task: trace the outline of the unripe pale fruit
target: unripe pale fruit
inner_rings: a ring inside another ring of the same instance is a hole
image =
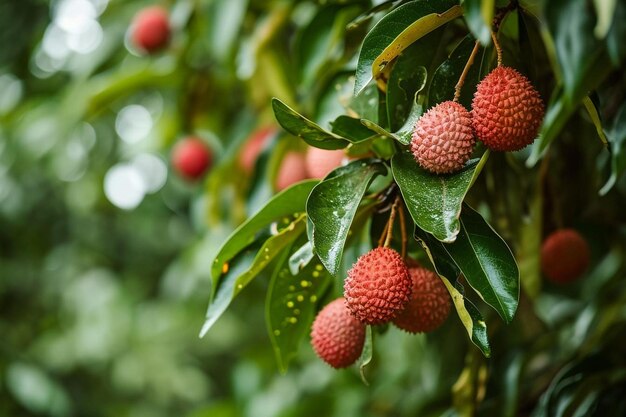
[[[537,136],[544,114],[544,105],[537,91],[526,77],[510,67],[497,67],[478,84],[472,104],[472,119],[475,132],[478,138],[489,148],[496,151],[517,151],[532,143]]]
[[[311,343],[315,351],[319,357],[334,368],[344,368],[353,364],[360,356],[363,349],[365,338],[365,325],[358,321],[350,312],[346,306],[344,298],[338,298],[327,305],[320,311],[313,322],[311,334]]]
[[[175,146],[172,152],[172,164],[176,171],[183,177],[189,180],[194,180],[198,179],[210,168],[212,161],[212,153],[206,144],[200,139],[193,137],[188,137],[178,142]]]
[[[437,274],[424,268],[419,267],[409,269],[413,284],[413,289],[411,298],[404,310],[392,321],[399,328],[411,333],[428,332],[435,330],[443,324],[450,313],[451,307],[451,301],[450,296],[445,286]]]
[[[437,174],[451,173],[460,170],[470,157],[475,143],[470,113],[461,105],[452,101],[446,101],[437,105],[424,114],[417,122],[412,135],[411,149],[416,160],[422,168]]]
[[[239,162],[243,170],[248,174],[252,173],[258,158],[269,139],[276,134],[276,128],[272,126],[266,126],[268,127],[261,128],[255,131],[246,142],[242,148],[241,152],[239,155]]]
[[[544,274],[549,280],[561,284],[568,283],[577,279],[583,274],[589,265],[590,261],[590,249],[585,239],[576,231],[572,229],[561,229],[549,235],[543,242],[541,253],[541,260],[542,270]]]
[[[285,155],[281,164],[276,180],[276,187],[279,192],[293,184],[308,178],[305,165],[305,157],[303,153],[292,151]]]
[[[384,247],[378,247],[360,257],[350,270],[344,284],[344,295],[348,307],[358,320],[366,324],[373,325],[383,324],[391,321],[405,306],[411,297],[412,284],[408,269],[401,256],[397,251]]]
[[[336,168],[341,166],[346,156],[344,151],[340,149],[336,150],[325,150],[313,147],[311,147],[306,154],[306,168],[310,178],[323,178]]]
[[[133,20],[132,27],[132,41],[137,48],[146,53],[153,53],[163,48],[168,44],[171,33],[168,14],[166,10],[158,6],[152,6],[139,11]]]

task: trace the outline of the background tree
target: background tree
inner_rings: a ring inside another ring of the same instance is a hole
[[[621,415],[626,413],[624,243],[626,103],[624,74],[624,1],[477,2],[431,1],[279,1],[183,0],[159,2],[148,27],[165,28],[152,44],[137,34],[140,12],[156,5],[146,1],[97,0],[13,1],[0,2],[0,335],[0,415],[106,416],[499,415]],[[381,241],[436,271],[453,297],[454,309],[441,328],[427,335],[411,335],[391,326],[369,326],[357,368],[337,372],[316,357],[308,338],[316,312],[343,293],[343,280],[357,259],[377,245]],[[480,141],[459,173],[429,174],[407,153],[416,121],[435,104],[454,99],[470,111],[477,84],[499,64],[491,30],[501,47],[501,64],[523,73],[537,90],[546,110],[537,140],[518,152],[488,152]],[[589,266],[573,283],[540,269],[555,251],[553,269],[567,260],[554,243],[541,250],[544,238],[563,228],[576,230],[590,247]],[[191,138],[199,146],[173,160],[173,150]],[[204,327],[201,314],[210,299]]]

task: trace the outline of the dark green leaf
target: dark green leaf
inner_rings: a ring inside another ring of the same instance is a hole
[[[408,209],[416,225],[443,242],[454,242],[461,228],[459,218],[463,201],[469,189],[482,169],[488,157],[486,152],[480,160],[472,160],[459,172],[447,175],[438,175],[430,173],[419,167],[412,154],[408,152],[399,152],[392,158],[392,171]]]
[[[277,265],[273,273],[268,289],[266,301],[266,321],[269,335],[281,373],[286,373],[290,361],[295,355],[302,339],[308,334],[316,311],[317,302],[323,294],[331,281],[331,275],[326,271],[317,258],[296,274],[292,274],[288,265],[289,252],[287,251]]]
[[[358,60],[354,93],[358,95],[373,78],[377,78],[387,65],[401,53],[408,46],[430,32],[461,15],[461,8],[454,0],[416,0],[403,5],[394,10],[382,18],[367,35],[363,43]]]
[[[376,135],[377,133],[369,129],[361,123],[361,119],[354,118],[343,115],[340,116],[331,123],[332,127],[332,132],[336,134],[349,139],[354,142],[362,141],[370,138]]]
[[[416,94],[427,90],[428,84],[441,60],[445,58],[445,28],[439,28],[411,45],[402,52],[392,67],[387,85],[387,108],[390,129],[395,132],[404,125],[414,105]]]
[[[415,237],[422,245],[440,277],[444,283],[451,296],[454,306],[461,321],[466,330],[471,341],[480,349],[484,356],[489,357],[491,353],[487,332],[486,324],[479,311],[470,300],[465,297],[463,288],[457,281],[460,271],[444,247],[446,245],[433,238],[433,236],[416,227],[415,230]]]
[[[452,100],[454,97],[455,87],[459,79],[475,45],[475,40],[471,35],[467,35],[453,51],[447,60],[444,61],[437,69],[433,77],[429,90],[429,108],[444,101]],[[482,55],[485,49],[481,48],[477,54],[473,63],[468,72],[461,92],[460,101],[468,110],[471,106],[472,98],[479,80]]]
[[[224,270],[228,271],[231,267],[231,259],[254,241],[255,236],[260,229],[285,218],[304,211],[306,202],[309,194],[318,181],[312,180],[299,183],[279,193],[262,208],[234,231],[220,249],[214,260],[211,270],[212,288],[211,299],[215,298],[215,293]]]
[[[569,106],[575,106],[608,75],[611,66],[606,63],[607,52],[604,44],[594,34],[596,19],[590,3],[585,0],[553,0],[546,3],[545,12],[546,22],[554,40],[554,48],[559,64],[563,86],[563,96]]]
[[[626,169],[626,103],[623,103],[614,121],[614,123],[609,135],[611,151],[611,175],[606,183],[600,191],[601,196],[602,195],[606,194],[614,185],[619,177]]]
[[[491,29],[494,12],[495,0],[466,0],[462,3],[463,7],[465,20],[473,36],[480,41],[482,45],[488,45],[491,40]]]
[[[303,116],[275,97],[272,101],[272,106],[276,120],[287,131],[293,135],[300,137],[306,142],[312,146],[319,148],[328,150],[345,148],[349,144],[348,140],[324,129],[312,121]]]
[[[369,159],[356,161],[335,170],[312,190],[306,206],[308,215],[312,225],[311,233],[314,250],[324,265],[335,277],[340,269],[342,253],[349,230],[362,198],[369,185],[377,175],[385,175],[387,168],[379,161]]]
[[[472,288],[480,295],[483,300],[497,311],[506,323],[511,323],[517,308],[519,296],[519,270],[512,252],[504,241],[479,214],[468,206],[465,206],[460,219],[461,225],[461,230],[455,242],[443,246],[461,271]]]

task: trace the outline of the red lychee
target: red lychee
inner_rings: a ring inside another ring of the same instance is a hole
[[[451,101],[446,101],[437,105],[424,114],[417,122],[412,135],[411,149],[416,160],[422,168],[437,174],[451,173],[460,170],[470,158],[475,142],[470,114],[461,104]]]
[[[293,184],[308,178],[305,165],[305,157],[303,153],[292,151],[286,153],[284,157],[276,178],[276,187],[279,192]]]
[[[400,254],[391,248],[379,247],[360,257],[350,270],[344,284],[344,295],[348,307],[358,320],[366,324],[375,325],[386,323],[393,319],[405,306],[410,299],[412,284],[408,269]]]
[[[131,32],[131,38],[135,46],[143,52],[151,54],[163,48],[168,44],[171,32],[168,14],[167,10],[159,6],[152,6],[143,9],[137,13],[133,20]]]
[[[239,162],[244,171],[248,174],[252,173],[258,158],[269,139],[270,139],[276,134],[277,130],[274,126],[266,126],[253,132],[242,148],[241,152],[239,155]]]
[[[346,157],[345,153],[342,149],[334,150],[325,150],[313,147],[310,147],[306,155],[306,168],[310,178],[323,178],[336,168],[341,166]]]
[[[544,114],[544,105],[539,94],[527,78],[513,68],[500,66],[496,68],[478,84],[472,104],[472,118],[474,130],[478,138],[489,148],[496,151],[517,151],[532,143],[537,136]]]
[[[445,321],[449,314],[451,309],[451,301],[450,296],[445,286],[437,274],[424,268],[419,267],[409,269],[413,284],[413,289],[411,298],[405,309],[392,321],[396,326],[410,333],[429,332],[434,330],[441,326]]]
[[[563,284],[571,282],[580,277],[585,271],[589,265],[590,261],[590,249],[588,244],[584,238],[575,230],[571,229],[562,229],[552,233],[544,240],[541,251],[541,264],[543,273],[547,278],[556,283]]]
[[[176,171],[183,177],[189,180],[194,180],[198,179],[210,168],[212,161],[212,154],[208,146],[201,140],[195,137],[187,137],[176,144],[172,152],[172,164]]]
[[[320,311],[316,317],[312,326],[311,337],[311,343],[315,351],[319,357],[334,368],[344,368],[353,364],[360,356],[364,345],[365,337],[365,325],[358,321],[350,312],[346,306],[344,298],[338,298],[327,305]]]

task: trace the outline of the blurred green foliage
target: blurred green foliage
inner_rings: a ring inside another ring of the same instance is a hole
[[[401,133],[400,124],[386,122],[386,111],[369,104],[379,98],[372,84],[357,98],[351,97],[358,53],[366,34],[381,17],[406,1],[171,0],[158,2],[170,10],[174,33],[169,49],[153,57],[140,56],[129,43],[127,31],[135,13],[153,2],[138,0],[0,0],[0,416],[115,416],[144,417],[485,415],[490,416],[626,415],[626,279],[626,179],[626,124],[623,1],[521,2],[527,13],[514,13],[500,29],[506,64],[523,69],[550,105],[539,146],[512,155],[492,155],[468,198],[510,244],[520,264],[523,291],[517,314],[510,326],[498,321],[495,311],[480,309],[489,322],[492,358],[486,360],[468,339],[456,317],[432,335],[410,336],[394,328],[374,334],[374,351],[365,386],[356,370],[336,372],[315,357],[305,338],[286,375],[280,375],[266,328],[264,295],[271,280],[269,271],[250,283],[202,340],[198,337],[211,291],[210,262],[228,235],[270,198],[282,156],[290,149],[304,149],[302,142],[281,131],[259,157],[253,174],[244,172],[237,163],[243,145],[256,128],[273,125],[272,96],[312,118],[324,135],[351,132],[353,143],[363,141],[384,156],[390,147],[337,117],[347,112]],[[592,245],[593,265],[581,281],[565,288],[543,283],[539,270],[539,247],[543,234],[563,225],[579,228]],[[403,106],[397,118],[408,118],[414,93],[433,87],[418,67],[432,74],[469,32],[463,20],[459,19],[421,40],[428,42],[428,61],[404,53],[396,62],[396,101]],[[206,181],[190,185],[169,171],[169,151],[177,139],[194,133],[211,145],[217,161]],[[466,0],[469,28],[482,41],[486,40],[479,2]],[[345,248],[342,271],[368,248],[358,245]],[[329,286],[327,298],[342,287],[338,281]],[[493,48],[486,43],[484,57],[493,57]],[[597,135],[607,137],[609,153]],[[418,44],[406,50],[422,53]]]

